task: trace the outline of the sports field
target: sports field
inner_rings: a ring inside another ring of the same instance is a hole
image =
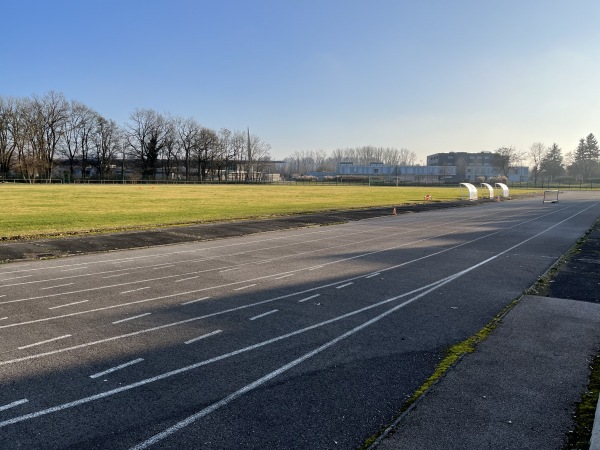
[[[310,212],[380,206],[395,206],[408,203],[423,202],[426,195],[430,195],[432,201],[452,201],[468,196],[466,189],[457,187],[417,187],[319,186],[285,185],[41,185],[1,184],[0,189],[1,212],[0,217],[0,239],[118,230],[236,219],[261,218]],[[510,192],[532,192],[523,190]]]

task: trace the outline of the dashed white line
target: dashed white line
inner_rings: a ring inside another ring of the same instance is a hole
[[[209,296],[205,296],[207,297],[204,297],[189,301],[181,303],[181,305],[186,305],[201,301],[211,298]]]
[[[234,291],[238,291],[246,289],[257,285],[256,284],[255,282],[254,284],[252,284],[244,286],[234,289]]]
[[[9,318],[7,317],[4,317],[0,318],[0,320],[5,320]]]
[[[45,290],[58,288],[72,285],[75,283],[67,283],[65,284],[64,284],[53,286],[42,288],[39,289],[41,290]]]
[[[41,345],[43,344],[52,342],[70,337],[72,336],[69,333],[68,335],[64,335],[59,337],[54,338],[27,345],[19,347],[17,348],[20,350],[32,347]]]
[[[105,375],[111,373],[140,362],[144,361],[144,359],[143,358],[139,358],[126,363],[125,363],[95,374],[88,376],[91,378],[97,378]]]
[[[309,296],[309,297],[298,300],[299,303],[308,301],[309,300],[313,299],[320,296],[320,294],[314,294],[316,295]]]
[[[130,275],[130,273],[122,273],[118,274],[110,275],[102,277],[104,279],[114,278],[123,276]]]
[[[145,313],[143,314],[142,314],[130,317],[116,321],[112,322],[112,324],[116,324],[132,320],[152,314],[150,313]]]
[[[377,273],[373,273],[365,277],[367,279],[375,277],[381,274],[379,273],[381,272],[375,272]]]
[[[176,283],[185,281],[199,278],[201,276],[197,275],[199,276],[195,276],[181,279],[175,280]]]
[[[85,267],[79,267],[67,269],[60,270],[63,272],[66,272],[80,270],[84,270],[89,268],[87,267],[83,266]]]
[[[10,409],[20,405],[28,402],[28,399],[20,399],[22,400],[15,401],[6,405],[0,406],[0,411],[2,411]]]
[[[310,271],[320,269],[324,267],[325,266],[320,265],[318,266],[314,266],[307,269]]]
[[[147,287],[143,287],[131,290],[121,292],[120,294],[126,294],[135,292],[147,289],[151,289],[150,288],[148,285]]]
[[[270,311],[269,311],[256,316],[250,318],[249,320],[253,321],[254,320],[261,318],[274,313],[278,312],[280,310],[275,309]]]
[[[353,284],[353,282],[349,282],[338,286],[336,286],[336,289],[340,289],[344,288]]]
[[[61,305],[56,306],[47,308],[50,310],[66,307],[74,305],[88,302],[90,300],[81,300],[83,301],[79,301]]]
[[[274,278],[274,280],[278,280],[283,279],[285,278],[294,276],[296,274],[287,274]]]
[[[186,344],[190,344],[195,342],[209,337],[220,333],[223,331],[221,330],[216,330],[214,331],[189,340],[184,342]]]

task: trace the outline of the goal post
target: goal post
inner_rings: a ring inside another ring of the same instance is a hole
[[[559,190],[545,190],[544,192],[543,203],[557,203],[558,201]]]

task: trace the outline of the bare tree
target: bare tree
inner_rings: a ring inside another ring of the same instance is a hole
[[[43,173],[41,174],[45,179],[50,180],[56,153],[59,143],[63,136],[65,129],[66,122],[69,112],[69,104],[62,94],[52,91],[41,98],[34,97],[33,103],[35,118],[35,123],[39,128],[35,132],[35,141],[36,151],[42,164]]]
[[[68,161],[70,174],[70,178],[74,180],[75,174],[75,169],[78,162],[81,168],[81,174],[82,178],[86,178],[89,158],[89,154],[91,147],[90,137],[95,129],[98,114],[90,108],[83,104],[76,101],[72,101],[70,107],[70,113],[67,118],[65,125],[63,139],[60,152]]]
[[[13,161],[13,155],[15,154],[16,144],[13,134],[12,124],[16,113],[15,107],[15,101],[12,99],[5,99],[0,96],[0,178],[4,178],[8,177]]]
[[[94,164],[100,179],[105,179],[111,172],[111,167],[118,153],[122,149],[121,134],[121,130],[113,120],[108,120],[103,117],[98,115],[95,121],[95,130],[92,138],[95,150]]]
[[[501,147],[493,153],[492,158],[492,166],[500,171],[503,176],[508,177],[510,168],[514,167],[522,160],[523,156],[513,147]]]
[[[534,183],[537,183],[538,172],[540,171],[540,166],[545,154],[547,150],[545,145],[540,142],[534,142],[530,147],[528,155],[533,163],[532,172],[534,175]]]
[[[175,120],[174,125],[178,143],[182,151],[182,157],[184,162],[185,172],[185,180],[189,181],[191,177],[192,165],[195,147],[198,140],[201,128],[200,124],[194,118],[185,118],[177,117]]]
[[[196,159],[197,157],[199,172],[199,180],[205,180],[208,172],[212,165],[217,151],[218,143],[218,138],[216,132],[211,129],[204,127],[202,127],[195,143]]]
[[[165,123],[165,119],[162,115],[151,109],[136,109],[130,116],[130,122],[127,124],[126,143],[132,154],[139,162],[143,178],[153,179],[157,179],[157,170],[159,166],[159,156],[162,149],[166,144],[167,130]]]

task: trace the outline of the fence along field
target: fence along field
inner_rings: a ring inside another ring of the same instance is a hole
[[[26,238],[92,232],[102,232],[214,221],[247,219],[332,210],[382,206],[395,206],[408,203],[423,202],[426,195],[430,195],[432,201],[452,201],[464,197],[465,192],[458,187],[397,188],[358,186],[292,186],[248,185],[50,185],[0,184],[0,200],[2,207],[0,218],[0,239]]]

